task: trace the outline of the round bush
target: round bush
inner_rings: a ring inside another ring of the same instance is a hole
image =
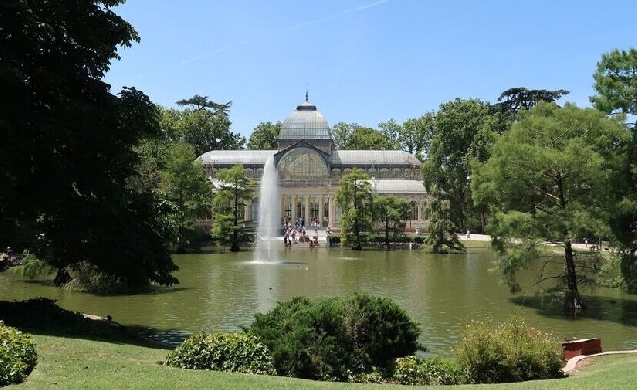
[[[419,349],[418,338],[420,330],[417,324],[411,321],[405,311],[389,299],[373,297],[363,294],[357,294],[346,298],[325,298],[312,301],[306,298],[297,297],[289,301],[280,303],[270,313],[255,315],[255,321],[245,330],[258,336],[272,351],[274,365],[279,375],[310,379],[341,381],[347,381],[362,377],[366,374],[377,373],[390,377],[395,358],[414,354]]]
[[[208,335],[204,333],[193,335],[168,354],[167,359],[167,365],[187,369],[204,369],[220,371],[259,374],[272,375],[276,374],[268,348],[254,336],[241,332],[234,333],[215,333]]]
[[[33,369],[37,362],[37,355],[34,344],[29,336],[24,334],[16,329],[5,325],[1,320],[0,322],[0,386],[21,382]]]
[[[466,327],[464,337],[459,343],[455,352],[455,358],[460,367],[467,373],[469,381],[473,383],[495,383],[518,382],[537,379],[546,379],[563,377],[561,344],[550,335],[528,326],[520,318],[513,317],[501,324],[494,327],[491,321],[474,321]]]

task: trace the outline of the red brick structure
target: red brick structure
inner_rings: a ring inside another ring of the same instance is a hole
[[[583,355],[589,355],[598,353],[602,352],[601,344],[601,340],[598,338],[593,338],[591,339],[576,339],[567,341],[562,344],[563,348],[564,360],[567,361],[576,356]]]

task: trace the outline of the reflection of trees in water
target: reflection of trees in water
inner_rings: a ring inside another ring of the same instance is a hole
[[[575,320],[584,319],[592,319],[613,322],[628,326],[637,326],[637,296],[630,296],[636,299],[632,299],[604,296],[596,296],[583,294],[587,302],[587,309],[584,311],[576,310],[572,310],[569,304],[570,300],[562,294],[556,295],[551,295],[548,293],[540,294],[533,296],[520,296],[509,299],[517,305],[529,308],[536,309],[536,314],[548,318],[571,319]]]

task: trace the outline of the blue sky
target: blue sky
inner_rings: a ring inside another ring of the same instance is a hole
[[[234,101],[229,115],[233,123],[231,130],[248,137],[259,122],[282,121],[302,102],[307,86],[310,98],[330,123],[345,122],[374,127],[380,122],[393,118],[400,123],[438,109],[440,104],[456,98],[477,98],[494,103],[502,91],[512,87],[540,89],[566,89],[572,92],[561,101],[571,101],[582,107],[590,106],[588,97],[594,93],[592,75],[602,54],[616,48],[625,49],[637,45],[633,1],[594,1],[540,0],[523,2],[503,0],[462,1],[458,0],[273,0],[267,1],[129,0],[113,10],[133,25],[141,37],[141,43],[119,50],[122,60],[114,62],[106,78],[115,93],[123,86],[133,86],[145,92],[156,103],[170,107],[178,100],[200,94],[218,102]]]

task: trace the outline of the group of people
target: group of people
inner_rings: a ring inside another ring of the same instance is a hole
[[[319,221],[317,217],[313,222],[315,229],[315,233],[314,237],[310,237],[305,228],[305,222],[304,218],[300,217],[293,223],[291,222],[291,218],[286,216],[284,219],[284,227],[283,232],[284,246],[287,248],[291,248],[292,244],[308,243],[310,248],[318,245],[318,233]]]

